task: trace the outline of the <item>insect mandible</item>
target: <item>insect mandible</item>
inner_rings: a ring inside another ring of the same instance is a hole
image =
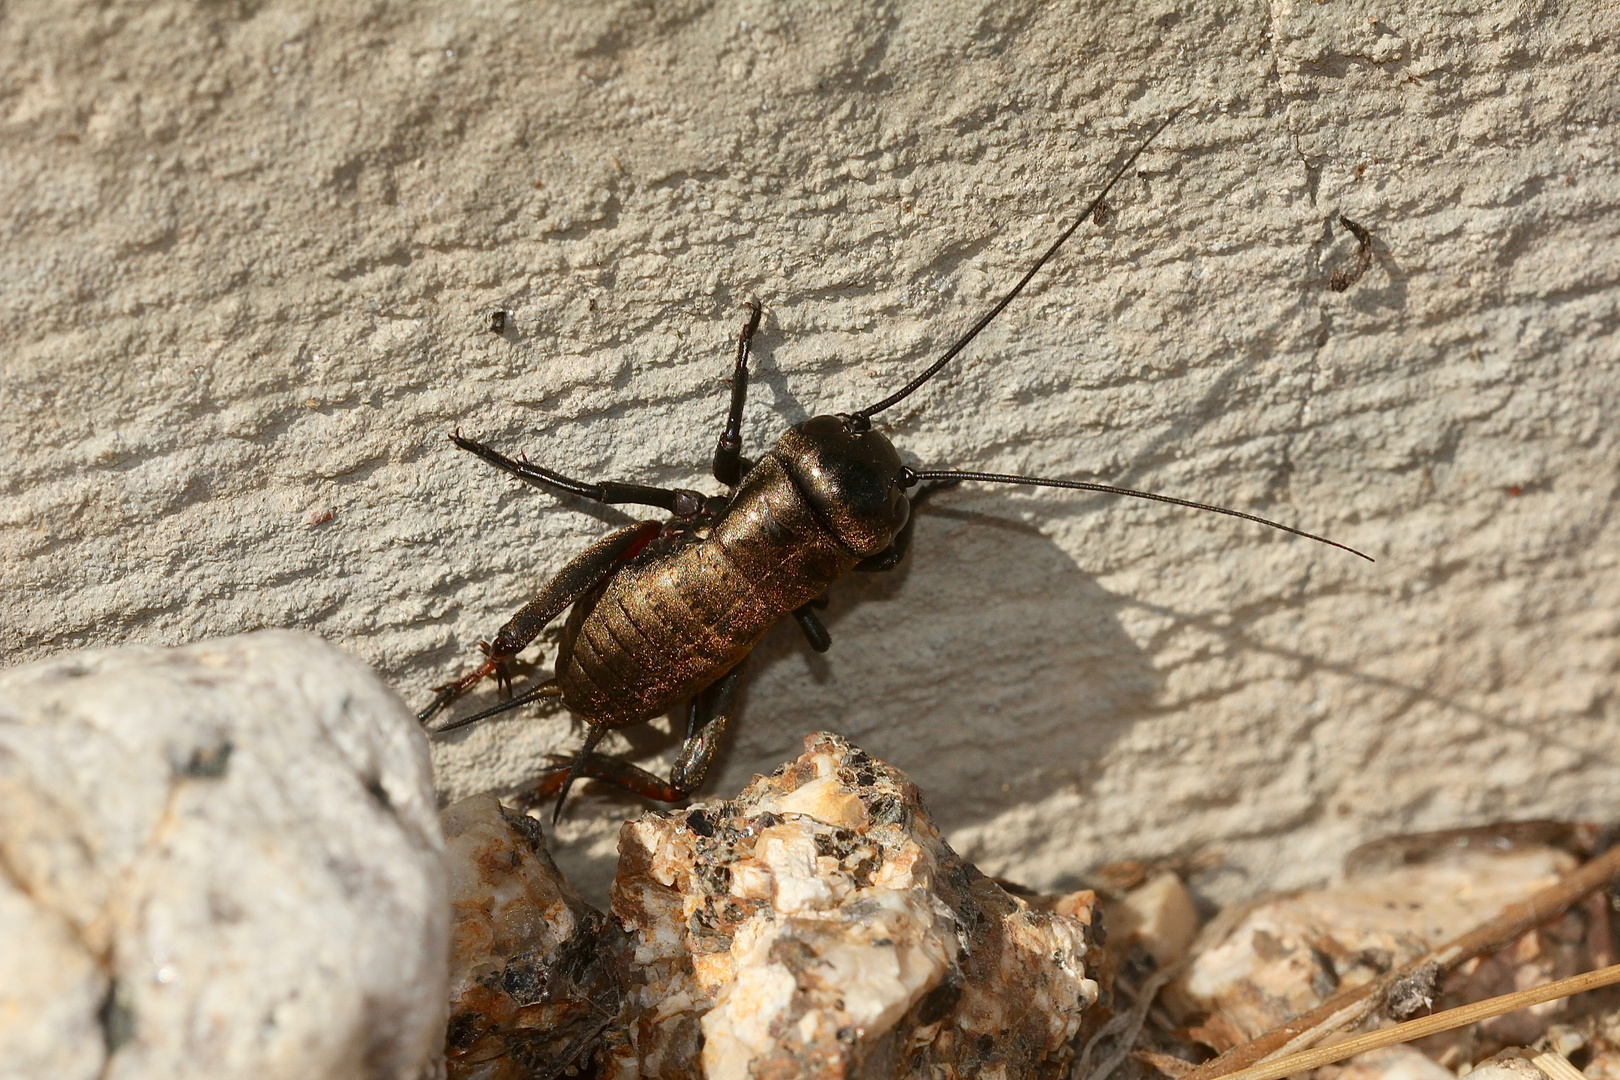
[[[581,776],[604,781],[656,801],[680,802],[701,784],[734,711],[745,660],[770,626],[791,614],[815,651],[826,651],[831,640],[815,612],[828,588],[847,573],[889,571],[903,559],[911,542],[917,505],[939,487],[970,481],[1066,488],[1130,496],[1238,517],[1370,557],[1334,541],[1237,510],[1093,482],[907,467],[890,441],[872,428],[871,418],[911,395],[961,352],[1025,287],[1097,207],[1174,116],[1173,112],[1112,175],[1101,192],[1006,294],[933,364],[893,394],[854,413],[815,416],[789,429],[756,463],[742,458],[741,425],[748,384],[750,346],[762,313],[756,301],[738,339],[726,424],[713,456],[713,476],[729,490],[723,495],[614,482],[587,483],[508,456],[456,432],[454,444],[530,485],[603,503],[651,506],[668,512],[668,521],[642,521],[617,530],[581,553],[522,607],[483,648],[485,661],[456,681],[436,688],[435,698],[418,716],[424,724],[479,682],[493,676],[505,701],[436,729],[449,731],[543,698],[556,698],[588,727],[583,746],[573,758],[554,756],[530,795],[557,798],[552,820],[558,819],[571,784]],[[667,779],[594,750],[607,732],[651,720],[685,703],[685,740]],[[567,610],[552,678],[511,696],[512,660]]]

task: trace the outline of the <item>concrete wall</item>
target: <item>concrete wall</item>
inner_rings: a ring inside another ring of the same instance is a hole
[[[1620,399],[1620,79],[1612,9],[1590,4],[1135,3],[445,3],[11,6],[0,22],[0,645],[11,663],[96,643],[183,642],[270,625],[311,629],[371,662],[414,703],[463,667],[528,592],[622,516],[523,489],[445,442],[455,427],[574,476],[705,487],[742,300],[767,304],[745,437],[755,452],[806,415],[868,405],[927,363],[1007,287],[1158,117],[1185,110],[1072,245],[938,383],[880,418],[911,463],[1103,479],[1273,516],[1371,551],[1377,565],[1255,526],[1136,501],[976,486],[943,495],[924,516],[907,566],[833,591],[830,654],[812,656],[789,623],[758,650],[744,712],[709,789],[723,794],[796,752],[803,732],[830,727],[913,774],[966,856],[1043,887],[1122,856],[1203,856],[1198,884],[1220,896],[1325,876],[1352,842],[1386,832],[1545,814],[1615,818],[1620,786],[1620,445],[1612,419]],[[578,744],[564,716],[535,714],[475,728],[437,748],[447,795],[520,782],[543,752]],[[598,883],[632,799],[580,798],[562,832],[565,862]],[[1340,212],[1371,230],[1373,265],[1347,292],[1326,286],[1357,254]],[[671,736],[645,727],[610,745],[662,769],[674,755]],[[501,337],[483,329],[494,308],[514,316]]]

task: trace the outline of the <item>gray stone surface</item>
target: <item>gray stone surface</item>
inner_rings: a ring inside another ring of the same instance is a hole
[[[954,845],[984,868],[1050,889],[1102,857],[1216,851],[1220,864],[1193,883],[1222,896],[1323,877],[1336,853],[1371,835],[1530,814],[1610,816],[1620,771],[1620,518],[1615,515],[1620,294],[1619,52],[1609,4],[1212,4],[870,3],[14,6],[0,22],[0,648],[15,662],[116,641],[171,643],[266,626],[307,627],[369,660],[413,702],[464,665],[522,597],[615,520],[518,487],[445,443],[455,426],[572,475],[704,486],[742,299],[768,304],[746,437],[755,451],[807,413],[869,404],[933,357],[1004,289],[1153,119],[1185,107],[1113,204],[939,384],[881,418],[911,462],[1110,480],[1276,516],[1371,550],[1377,565],[1251,526],[1138,502],[978,487],[945,495],[923,520],[910,566],[833,592],[830,654],[810,657],[790,625],[768,637],[712,791],[728,793],[829,726],[914,776]],[[446,797],[518,782],[543,753],[577,739],[557,716],[492,723],[436,748]],[[571,877],[600,891],[627,801],[580,798],[555,850]],[[1373,266],[1344,294],[1325,286],[1355,255],[1339,212],[1372,230]],[[610,746],[660,766],[673,757],[669,737],[642,730]],[[495,307],[513,312],[504,336],[482,329]]]
[[[396,696],[355,660],[304,634],[268,632],[170,650],[143,647],[75,653],[0,673],[0,1076],[121,1079],[231,1076],[416,1080],[442,1068],[447,953],[446,882],[428,755],[415,724]]]

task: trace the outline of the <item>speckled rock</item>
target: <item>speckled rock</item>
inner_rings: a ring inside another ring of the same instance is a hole
[[[752,783],[736,799],[643,816],[624,827],[612,909],[630,934],[634,952],[628,1017],[603,1056],[610,1075],[742,1080],[747,1077],[1056,1076],[1067,1062],[1082,1012],[1096,997],[1096,985],[1085,976],[1086,926],[1079,920],[1032,909],[959,858],[941,838],[907,777],[830,734],[808,736],[803,757]]]
[[[268,631],[171,650],[143,647],[73,654],[0,673],[0,1076],[178,1080],[232,1076],[294,1080],[412,1080],[436,1072],[444,1021],[446,924],[441,843],[425,741],[407,708],[368,669],[315,637]]]
[[[446,1055],[450,1080],[515,1080],[557,1074],[592,1052],[598,1036],[620,1010],[624,937],[608,917],[587,904],[561,876],[548,854],[539,822],[483,794],[455,802],[440,815],[446,840],[452,914],[450,1008]]]
[[[1477,1080],[1551,1080],[1547,1073],[1531,1062],[1529,1052],[1521,1048],[1514,1048],[1499,1053],[1481,1063],[1467,1074]]]

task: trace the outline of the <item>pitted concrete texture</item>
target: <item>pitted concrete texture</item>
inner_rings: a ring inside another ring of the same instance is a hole
[[[454,428],[569,475],[718,489],[707,473],[746,297],[767,304],[744,437],[754,454],[806,415],[869,405],[926,365],[1002,293],[1160,117],[1184,110],[1071,245],[939,381],[879,418],[911,464],[1106,480],[1273,516],[1371,551],[1377,564],[1249,524],[1121,498],[967,485],[929,507],[903,570],[844,583],[831,593],[832,652],[811,656],[790,621],[767,637],[710,791],[727,793],[793,754],[805,731],[833,728],[914,777],[955,845],[986,869],[1051,889],[1109,857],[1198,856],[1200,886],[1218,896],[1317,879],[1359,838],[1533,814],[1613,817],[1620,784],[1620,524],[1617,508],[1620,282],[1620,53],[1608,4],[1225,4],[871,3],[12,5],[0,23],[0,317],[3,321],[0,645],[13,663],[89,644],[176,643],[268,626],[309,629],[367,659],[413,703],[464,668],[526,594],[624,515],[523,488],[447,443]],[[578,745],[565,716],[531,713],[470,729],[436,747],[445,798],[519,783],[546,751]],[[560,832],[559,860],[589,888],[605,880],[628,799],[585,793]],[[649,726],[605,744],[662,770],[675,744]],[[1327,287],[1358,255],[1339,213],[1371,231],[1371,267],[1345,293]]]

